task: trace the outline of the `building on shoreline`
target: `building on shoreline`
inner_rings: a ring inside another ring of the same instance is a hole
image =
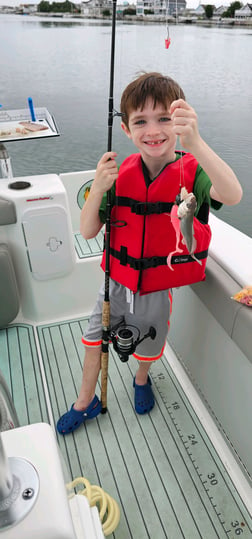
[[[176,17],[183,12],[186,8],[186,0],[137,0],[136,5],[136,12],[137,16],[144,16],[148,14],[152,14],[158,17],[164,17],[164,18],[169,16]]]
[[[186,8],[186,0],[135,0],[136,4],[131,4],[126,0],[117,0],[117,17],[128,21],[147,22],[162,22],[191,23],[205,25],[234,26],[241,26],[252,27],[252,4],[248,3],[235,11],[234,18],[228,18],[223,17],[224,12],[228,9],[228,6],[220,6],[217,8],[213,5],[213,13],[211,18],[207,18],[205,9],[207,4],[199,4],[197,8]],[[6,5],[0,6],[0,13],[5,14],[12,14],[35,15],[45,17],[57,17],[92,18],[105,19],[111,16],[113,4],[113,0],[87,0],[77,4],[72,3],[73,9],[71,13],[65,12],[61,12],[53,13],[52,11],[44,12],[39,12],[39,4],[20,4],[14,7]],[[47,3],[51,4],[52,0]]]
[[[252,4],[247,3],[247,4],[241,7],[240,9],[236,10],[235,11],[235,18],[238,19],[252,20]]]

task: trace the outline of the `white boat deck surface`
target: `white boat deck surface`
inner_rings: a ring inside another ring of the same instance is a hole
[[[131,358],[128,363],[122,363],[111,349],[109,363],[108,400],[108,412],[80,427],[75,433],[63,437],[58,435],[58,442],[69,471],[69,480],[81,476],[85,477],[93,484],[97,484],[118,501],[121,513],[119,526],[111,536],[117,539],[181,539],[195,539],[234,538],[240,535],[245,538],[252,537],[252,520],[217,453],[171,368],[165,356],[150,368],[156,404],[151,413],[145,416],[138,416],[134,410],[132,381],[136,368],[135,360]],[[78,392],[82,372],[83,352],[81,336],[88,319],[84,318],[39,326],[20,324],[0,330],[0,346],[1,368],[12,394],[21,425],[43,421],[55,424],[58,418],[74,401]]]
[[[104,240],[104,232],[105,231],[101,230],[96,237],[88,240],[84,239],[80,233],[75,233],[74,238],[75,248],[78,258],[81,259],[96,256],[101,254],[103,250]]]

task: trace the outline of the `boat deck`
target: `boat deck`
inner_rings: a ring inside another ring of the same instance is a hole
[[[156,404],[151,413],[145,416],[139,416],[134,412],[132,379],[136,369],[135,359],[130,358],[129,363],[122,363],[111,349],[109,361],[108,397],[108,412],[80,427],[76,432],[65,437],[58,436],[58,442],[69,471],[69,480],[83,475],[93,484],[97,484],[118,501],[121,513],[120,523],[111,537],[118,539],[181,539],[195,539],[234,538],[240,535],[245,538],[252,538],[252,519],[225,468],[199,418],[206,413],[203,406],[200,414],[194,410],[171,366],[172,351],[167,343],[166,352],[162,359],[152,366],[151,373]],[[74,401],[78,392],[82,372],[83,352],[81,336],[88,319],[82,318],[38,326],[19,324],[0,330],[0,347],[1,369],[11,392],[21,425],[44,421],[54,425],[58,418]]]
[[[80,233],[75,233],[74,236],[75,249],[79,259],[87,258],[99,255],[102,253],[104,244],[104,230],[101,230],[96,237],[88,240],[84,239]]]

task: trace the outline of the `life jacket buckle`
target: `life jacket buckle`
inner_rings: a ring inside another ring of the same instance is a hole
[[[143,264],[144,260],[142,259],[133,259],[130,264],[130,267],[135,270],[137,271],[141,271],[143,268]]]
[[[138,203],[133,203],[131,207],[131,212],[136,214],[137,215],[145,215],[146,211],[146,204],[141,202],[136,202]]]
[[[137,259],[133,259],[130,264],[131,267],[135,270],[139,271],[151,268],[153,268],[157,267],[160,263],[160,257],[154,256],[155,257]]]
[[[131,212],[136,214],[137,215],[142,215],[159,214],[163,212],[163,203],[161,202],[145,202],[147,203],[141,202],[136,202],[138,203],[133,203],[131,207]]]

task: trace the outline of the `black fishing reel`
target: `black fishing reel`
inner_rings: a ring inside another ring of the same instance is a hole
[[[155,328],[151,326],[148,332],[141,339],[139,329],[134,326],[128,325],[120,325],[112,328],[110,332],[110,336],[114,349],[117,353],[119,357],[122,362],[128,362],[129,356],[135,352],[137,346],[144,340],[149,337],[154,340],[156,336],[156,332]],[[133,328],[137,334],[137,337],[134,341],[134,331],[129,328]]]

